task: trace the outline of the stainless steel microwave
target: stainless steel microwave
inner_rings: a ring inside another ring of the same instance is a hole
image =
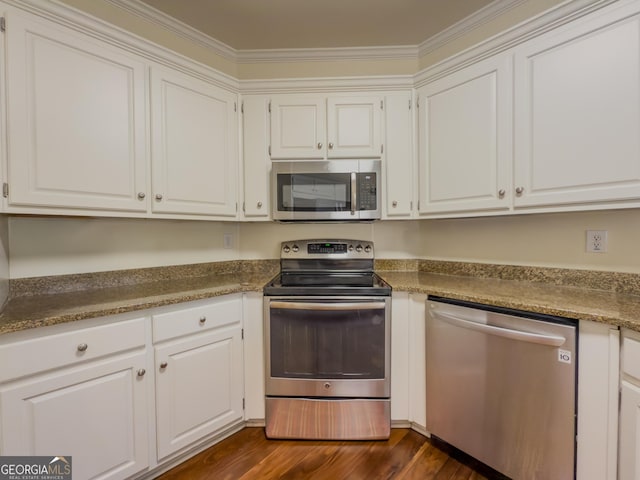
[[[287,221],[350,221],[379,219],[381,214],[381,160],[329,160],[327,161],[278,161],[272,163],[272,215],[274,220]]]

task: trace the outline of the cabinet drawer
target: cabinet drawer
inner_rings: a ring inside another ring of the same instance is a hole
[[[157,342],[177,337],[202,332],[241,322],[241,296],[232,296],[234,297],[194,304],[190,307],[164,313],[153,315],[153,342]]]
[[[640,380],[640,341],[636,338],[630,338],[628,335],[623,336],[622,361],[622,369],[624,373]]]
[[[19,341],[0,346],[0,363],[3,367],[0,373],[0,382],[64,366],[95,359],[108,355],[145,346],[145,317],[131,320],[86,328]]]

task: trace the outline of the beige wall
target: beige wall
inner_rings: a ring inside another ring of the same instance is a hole
[[[636,273],[640,273],[640,209],[625,210],[526,215],[462,219],[432,220],[422,222],[420,238],[422,257],[432,259],[524,265],[548,266]],[[608,251],[604,253],[586,253],[586,230],[608,230]]]
[[[374,240],[379,258],[416,258],[422,245],[419,241],[420,222],[384,222],[349,224],[303,224],[212,222],[132,219],[34,217],[9,217],[9,248],[11,253],[10,276],[16,278],[102,271],[242,259],[278,259],[280,242],[287,240],[311,238],[338,238]],[[234,241],[231,249],[222,248],[224,233],[232,233]],[[2,253],[0,249],[0,288],[2,276]],[[0,234],[5,232],[0,222]]]
[[[234,222],[209,222],[135,219],[24,217],[9,218],[10,276],[15,278],[89,272],[230,260],[239,258],[238,224]],[[233,249],[223,249],[223,233],[232,233],[234,238]]]

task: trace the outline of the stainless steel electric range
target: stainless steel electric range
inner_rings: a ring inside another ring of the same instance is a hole
[[[356,240],[298,240],[281,243],[281,273],[264,287],[266,374],[266,434],[270,438],[321,439],[382,439],[390,437],[390,317],[391,287],[373,272],[374,251],[372,242]]]

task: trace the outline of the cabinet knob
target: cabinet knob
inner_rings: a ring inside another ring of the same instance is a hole
[[[139,192],[137,195],[138,199],[143,200],[146,196],[147,195],[143,192]]]
[[[199,320],[200,325],[201,324],[204,324],[206,321],[206,316],[201,316]]]
[[[262,208],[263,204],[261,201],[258,201],[257,204],[257,208]]]
[[[137,375],[138,377],[142,377],[146,374],[146,370],[144,368],[137,370]]]
[[[395,208],[397,207],[398,203],[398,202],[394,200],[393,202],[392,200],[392,207]]]
[[[515,191],[517,195],[521,195],[524,191],[524,188],[522,187],[517,187],[515,190]]]
[[[160,369],[166,369],[168,365],[168,363],[166,362],[162,362],[160,365]]]
[[[77,346],[77,351],[82,352],[86,351],[88,347],[89,346],[85,343],[82,343]]]
[[[322,149],[323,145],[321,142],[318,142],[317,147],[318,149]]]
[[[500,189],[498,192],[499,199],[500,198],[504,198],[504,197],[506,193],[507,192],[503,189]]]
[[[329,150],[330,149],[333,149],[334,145],[331,141],[328,145]]]
[[[156,194],[155,197],[156,200],[161,201],[163,197],[163,195],[161,194]]]

